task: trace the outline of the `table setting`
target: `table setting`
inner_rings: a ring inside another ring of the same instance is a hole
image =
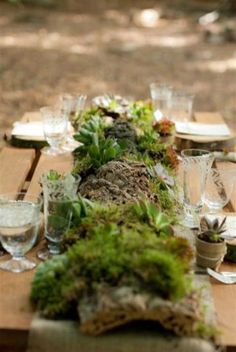
[[[25,192],[13,194],[12,204],[18,208],[22,201],[31,206],[35,204],[30,198],[31,190],[38,197],[36,210],[18,218],[14,216],[16,209],[12,211],[14,222],[4,215],[9,208],[5,194],[0,195],[0,214],[4,220],[0,220],[0,241],[3,248],[19,264],[18,258],[33,249],[34,264],[23,267],[18,265],[7,267],[4,254],[0,259],[0,269],[14,271],[17,276],[30,272],[31,281],[28,285],[28,301],[32,312],[28,345],[28,352],[49,351],[52,346],[59,351],[90,351],[131,351],[138,346],[139,336],[146,336],[140,342],[143,351],[216,351],[217,346],[224,344],[221,340],[209,277],[226,286],[234,285],[236,273],[235,264],[228,264],[232,271],[221,267],[224,258],[234,263],[234,243],[236,236],[234,197],[235,192],[236,170],[234,163],[222,159],[226,154],[221,148],[212,150],[212,142],[227,140],[234,134],[222,119],[212,123],[193,121],[193,96],[185,92],[174,90],[168,85],[155,82],[150,85],[151,99],[134,101],[116,95],[108,94],[93,98],[90,105],[84,94],[61,94],[54,106],[41,108],[35,115],[33,121],[27,117],[14,124],[12,132],[13,145],[23,142],[23,149],[34,146],[37,160],[28,172],[24,182]],[[178,141],[183,134],[189,140],[194,136],[209,144],[209,149],[196,148],[194,144],[189,148],[180,148]],[[20,237],[24,227],[30,228],[34,222],[34,233],[25,240]],[[24,242],[25,248],[21,253],[19,244]],[[33,178],[26,183],[31,172]],[[31,213],[34,220],[28,218]]]

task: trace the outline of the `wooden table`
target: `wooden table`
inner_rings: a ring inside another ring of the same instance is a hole
[[[29,303],[30,284],[34,274],[34,270],[18,274],[0,271],[0,351],[6,352],[25,351],[27,343],[27,339],[33,315],[33,311]],[[38,181],[41,174],[45,171],[53,168],[61,172],[65,172],[71,170],[73,162],[71,154],[66,154],[54,157],[42,155],[33,149],[20,149],[7,146],[0,152],[0,193],[14,192],[23,190],[30,193],[40,193],[40,187]],[[228,346],[229,350],[236,348],[236,285],[227,286],[211,280],[212,286],[212,292],[215,304],[219,326],[222,331],[221,342],[222,345]],[[220,123],[223,121],[220,113],[195,113],[195,119],[200,122],[211,123]],[[230,271],[236,271],[236,265],[230,264],[223,264],[222,269]],[[236,211],[236,188],[234,192],[231,202],[234,211]],[[35,254],[40,244],[27,255],[37,261]],[[28,113],[24,118],[25,121],[32,115]],[[3,256],[0,260],[5,260],[7,256]]]

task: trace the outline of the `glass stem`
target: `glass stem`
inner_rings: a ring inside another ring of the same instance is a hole
[[[55,255],[60,254],[60,248],[59,243],[57,244],[53,243],[49,243],[48,246],[49,252],[51,255]]]
[[[18,261],[19,261],[25,258],[24,255],[18,255],[14,254],[16,255],[12,255],[12,259]]]

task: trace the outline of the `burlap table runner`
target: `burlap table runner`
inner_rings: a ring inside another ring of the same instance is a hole
[[[156,326],[143,323],[141,326],[134,324],[132,328],[123,327],[116,331],[105,334],[99,337],[93,337],[86,335],[82,335],[79,331],[79,326],[78,322],[66,321],[59,321],[47,320],[35,315],[31,326],[29,338],[29,343],[27,352],[109,352],[211,352],[215,351],[214,346],[209,342],[199,338],[189,338],[185,337],[181,338],[171,336],[156,329]],[[203,275],[196,275],[196,285],[204,286],[202,298],[203,303],[206,308],[206,321],[211,323],[215,321],[215,312],[212,298],[210,285],[207,276]]]

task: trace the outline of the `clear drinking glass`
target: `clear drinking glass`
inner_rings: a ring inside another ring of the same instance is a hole
[[[184,92],[178,91],[174,91],[171,97],[170,102],[169,117],[172,121],[177,122],[187,122],[191,121],[192,117],[192,113],[193,105],[194,95]]]
[[[73,138],[73,124],[75,117],[77,117],[84,108],[87,97],[84,95],[75,94],[71,94],[65,93],[66,94],[62,94],[59,98],[59,104],[60,108],[68,117],[70,123],[69,126],[65,145],[62,148],[68,151],[73,151],[77,146],[78,148],[78,142],[76,142]]]
[[[70,174],[66,175],[65,178],[56,180],[49,180],[46,172],[41,178],[41,182],[43,190],[44,210],[44,230],[45,238],[47,241],[47,247],[40,250],[37,255],[41,260],[45,260],[51,257],[56,254],[60,254],[60,244],[62,236],[69,228],[71,223],[72,215],[72,210],[71,205],[72,201],[76,199],[77,195],[78,186],[80,181],[80,177],[75,177]]]
[[[232,194],[233,189],[236,176],[234,171],[226,169],[211,168],[207,175],[205,193],[205,203],[209,209],[209,213],[215,213],[221,210],[225,206],[226,206],[230,199]]]
[[[44,133],[46,140],[51,147],[46,147],[42,149],[42,154],[52,155],[56,155],[61,154],[66,152],[62,149],[62,145],[65,139],[65,135],[67,131],[67,123],[68,119],[66,114],[56,108],[52,107],[44,107],[40,109],[43,121],[43,127]]]
[[[32,248],[37,238],[40,226],[40,210],[42,203],[41,198],[35,195],[27,195],[26,198],[24,193],[16,193],[12,194],[0,194],[0,240],[3,247],[6,251],[12,255],[12,259],[0,263],[0,269],[7,270],[13,272],[20,272],[34,268],[37,264],[29,260],[24,255]]]
[[[204,204],[204,196],[207,173],[208,173],[210,169],[214,159],[214,157],[212,153],[206,150],[196,149],[186,149],[181,152],[182,159],[183,165],[183,202],[185,215],[184,216],[183,224],[188,227],[195,228],[199,226],[199,215],[201,211]]]
[[[170,102],[172,94],[172,89],[169,85],[157,82],[154,82],[150,84],[150,95],[151,95],[154,112],[154,117],[157,121],[163,117],[167,117],[169,116],[169,112]]]

